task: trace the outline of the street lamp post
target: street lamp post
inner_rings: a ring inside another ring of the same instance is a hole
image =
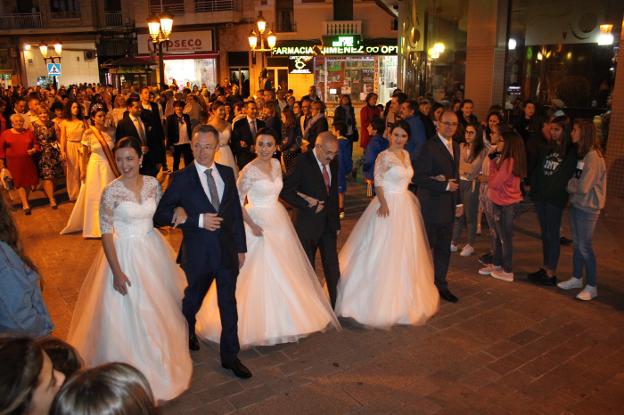
[[[53,45],[54,52],[56,53],[56,57],[52,55],[48,56],[49,48],[47,44],[40,44],[39,49],[45,63],[60,63],[61,61],[62,45],[59,41],[55,41]],[[54,88],[58,91],[58,86],[57,75],[52,75]]]
[[[162,89],[166,87],[164,68],[163,43],[168,41],[172,31],[173,21],[173,16],[165,13],[157,17],[152,17],[147,20],[149,34],[154,45],[158,47],[158,82]]]
[[[261,65],[260,74],[264,66],[264,53],[272,51],[276,44],[277,38],[270,28],[267,33],[267,23],[260,11],[254,28],[248,37],[248,40],[252,55],[252,61],[255,61],[255,52],[261,52]]]

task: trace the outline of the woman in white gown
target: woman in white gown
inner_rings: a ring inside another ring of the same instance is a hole
[[[366,326],[386,328],[396,324],[421,324],[437,312],[439,299],[438,291],[434,284],[434,273],[432,260],[418,199],[407,189],[413,175],[409,154],[403,148],[409,137],[409,126],[403,122],[391,129],[390,148],[379,154],[374,167],[374,183],[377,196],[370,203],[360,218],[338,256],[341,269],[336,308],[336,315],[352,318]]]
[[[238,334],[241,347],[260,345],[264,346],[295,341],[311,333],[324,330],[329,326],[340,327],[321,285],[305,254],[286,210],[278,200],[283,183],[280,162],[272,157],[276,149],[275,137],[260,130],[256,143],[258,157],[241,171],[238,181],[238,189],[242,203],[246,197],[248,202],[242,210],[245,223],[247,250],[246,259],[239,273],[236,290],[238,314]],[[215,342],[219,341],[221,329],[217,301],[216,284],[213,283],[197,316],[197,332],[201,337]]]
[[[215,156],[215,162],[231,167],[234,171],[235,178],[237,178],[239,173],[237,164],[230,146],[230,140],[232,132],[231,125],[226,120],[226,113],[224,104],[216,100],[211,106],[212,115],[208,124],[216,128],[219,134],[219,148]]]
[[[88,367],[111,362],[125,362],[137,367],[147,378],[157,400],[163,401],[173,399],[189,387],[192,371],[192,363],[188,348],[188,328],[181,310],[181,302],[186,281],[183,273],[176,263],[174,252],[162,236],[153,227],[152,218],[161,195],[161,190],[156,178],[139,175],[141,145],[137,138],[127,137],[118,142],[115,154],[122,176],[108,185],[103,191],[100,212],[103,250],[98,253],[83,283],[73,314],[68,340],[79,351]]]
[[[81,187],[75,204],[65,227],[60,233],[64,234],[81,231],[84,238],[101,238],[99,219],[99,207],[101,194],[104,187],[119,175],[112,153],[114,142],[114,130],[105,126],[106,120],[106,113],[103,106],[97,104],[92,107],[90,112],[91,126],[84,131],[82,138],[83,157],[88,160],[85,179]]]

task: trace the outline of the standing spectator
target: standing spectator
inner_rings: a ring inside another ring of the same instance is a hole
[[[424,125],[425,129],[425,134],[426,140],[434,136],[436,132],[436,128],[433,119],[434,112],[431,110],[435,109],[442,108],[441,105],[436,103],[433,108],[430,101],[426,99],[422,99],[419,104],[419,114]]]
[[[54,179],[62,176],[62,167],[59,141],[58,141],[54,122],[49,119],[49,111],[43,107],[39,109],[38,120],[33,123],[33,129],[39,153],[38,162],[38,167],[39,177],[42,181],[42,185],[44,192],[48,198],[52,209],[57,209],[57,203],[54,196]]]
[[[191,121],[189,115],[183,113],[184,102],[180,101],[176,101],[173,105],[173,109],[174,113],[168,116],[166,120],[167,140],[167,147],[173,147],[173,171],[179,170],[180,158],[183,157],[185,168],[193,161],[193,157],[191,147],[191,136],[192,138]]]
[[[301,139],[302,142],[304,138],[303,133],[308,125],[309,121],[311,118],[311,100],[307,98],[303,98],[300,103],[300,111],[298,115],[297,121],[298,131],[298,135]],[[304,152],[307,147],[307,141],[304,146],[301,147]]]
[[[13,113],[16,114],[22,115],[24,120],[23,124],[23,128],[26,129],[31,129],[30,121],[30,117],[25,115],[27,106],[26,105],[26,101],[23,97],[18,97],[14,102]],[[10,118],[9,120],[11,122],[12,122]]]
[[[12,333],[40,337],[48,335],[53,331],[53,325],[42,297],[40,277],[35,266],[23,250],[15,223],[4,198],[0,198],[0,333]],[[6,366],[2,365],[2,372]]]
[[[459,111],[457,111],[457,115],[459,120],[459,124],[458,133],[455,138],[459,141],[463,141],[463,132],[465,128],[468,124],[474,124],[478,123],[477,117],[473,114],[474,106],[473,100],[466,99],[462,101]]]
[[[123,119],[124,114],[127,110],[125,103],[125,98],[123,94],[118,94],[115,98],[114,103],[114,107],[110,113],[110,117],[112,120],[112,125],[115,129],[122,118]]]
[[[476,238],[476,230],[479,201],[479,190],[480,184],[478,180],[481,170],[486,151],[477,124],[468,124],[465,129],[465,142],[460,143],[460,149],[459,172],[460,176],[459,185],[459,190],[461,202],[464,206],[463,215],[455,218],[453,234],[453,239],[451,245],[451,252],[456,252],[458,249],[458,242],[465,224],[467,231],[467,244],[462,248],[460,256],[471,256],[475,251],[473,246]]]
[[[64,108],[63,120],[61,123],[61,158],[65,161],[66,171],[65,170],[67,191],[70,201],[76,201],[81,187],[81,177],[84,175],[82,171],[81,156],[82,148],[81,144],[82,136],[86,128],[86,124],[83,118],[82,107],[75,101],[69,100]]]
[[[601,211],[604,207],[606,198],[607,176],[605,161],[600,146],[600,140],[592,120],[577,120],[574,124],[571,135],[571,139],[576,149],[578,158],[576,173],[568,182],[567,189],[570,195],[570,218],[574,244],[572,277],[568,280],[559,283],[558,287],[565,290],[583,287],[583,268],[586,272],[587,284],[576,298],[587,301],[597,297],[596,268],[596,260],[592,246],[592,237]]]
[[[401,105],[408,100],[408,96],[404,93],[399,91],[393,95],[389,104],[386,109],[386,113],[385,117],[386,123],[386,130],[384,136],[388,138],[390,133],[390,129],[401,120]]]
[[[353,147],[353,142],[358,141],[358,132],[356,126],[355,112],[352,104],[350,95],[346,94],[341,94],[339,105],[335,108],[333,121],[334,123],[339,122],[343,123],[347,126],[347,130],[344,136],[350,140],[346,150],[349,158],[352,159]]]
[[[162,168],[167,171],[165,145],[165,141],[162,112],[159,105],[152,101],[153,96],[147,87],[143,87],[140,95],[141,103],[141,108],[140,117],[146,127],[146,131],[147,141],[150,148],[151,156],[155,164],[155,175]]]
[[[407,100],[400,105],[400,115],[402,120],[406,121],[410,128],[408,133],[410,138],[404,148],[409,152],[411,161],[413,167],[418,157],[421,149],[427,138],[426,135],[425,127],[418,112],[418,103],[414,100]]]
[[[253,101],[247,101],[245,109],[246,117],[239,120],[234,124],[232,132],[232,145],[239,170],[241,170],[248,163],[255,158],[254,144],[256,135],[259,130],[265,127],[264,121],[257,119],[257,104]]]
[[[372,121],[374,119],[380,116],[381,112],[377,106],[378,94],[371,92],[367,94],[365,101],[366,105],[360,110],[360,126],[361,128],[360,147],[366,149],[370,139],[370,136],[368,131],[368,127]]]
[[[514,124],[514,127],[522,137],[526,146],[526,144],[531,136],[536,132],[538,127],[536,121],[535,116],[536,108],[534,102],[530,100],[524,100],[522,107],[522,116],[520,116]]]
[[[308,151],[311,151],[315,147],[317,138],[320,133],[328,131],[329,129],[328,123],[326,118],[322,111],[323,107],[323,103],[320,101],[313,101],[310,106],[310,118],[302,135],[304,140],[308,141]]]
[[[560,230],[563,212],[568,200],[567,183],[574,173],[576,162],[576,155],[569,142],[570,123],[567,116],[559,116],[552,119],[550,125],[551,141],[542,153],[531,180],[531,196],[534,201],[540,226],[543,251],[543,266],[537,271],[529,274],[528,277],[531,282],[555,286],[557,281],[555,274],[560,254]]]
[[[309,93],[301,98],[303,99],[301,100],[306,100],[306,99],[312,102],[317,101],[322,101],[317,92],[317,89],[315,85],[311,85],[309,88]]]
[[[37,151],[35,138],[32,131],[24,128],[24,115],[18,114],[13,114],[10,118],[13,127],[3,132],[0,136],[0,170],[6,167],[11,173],[13,183],[22,204],[23,211],[25,215],[31,215],[31,209],[29,205],[28,198],[30,192],[38,183],[38,176],[36,167],[32,157]]]
[[[339,146],[338,157],[338,176],[337,180],[338,186],[338,196],[339,218],[344,219],[345,218],[344,207],[344,199],[347,187],[347,176],[352,170],[353,165],[349,145],[353,144],[347,136],[347,125],[341,121],[334,121],[333,126],[333,134],[337,137]]]
[[[25,115],[27,117],[30,127],[28,128],[32,128],[32,124],[38,120],[38,116],[39,110],[41,103],[39,99],[36,94],[30,93],[29,97],[27,102],[28,110]]]
[[[494,221],[495,225],[496,245],[492,264],[478,272],[482,275],[490,275],[494,278],[509,282],[514,282],[514,275],[512,270],[513,238],[513,222],[516,207],[523,199],[521,188],[521,181],[526,175],[526,157],[522,138],[515,132],[506,132],[501,135],[504,143],[502,154],[496,162],[490,163],[488,183],[488,197],[491,201]]]
[[[38,342],[28,337],[19,337],[13,338],[9,337],[0,339],[0,393],[0,413],[10,415],[48,415],[53,401],[57,393],[63,384],[65,377],[62,373],[54,369],[50,358]]]
[[[282,128],[281,134],[282,140],[280,144],[282,168],[284,174],[291,167],[295,158],[300,152],[300,142],[298,142],[296,133],[297,131],[296,122],[294,114],[289,107],[285,107],[281,114]]]
[[[378,155],[389,147],[389,141],[384,136],[385,126],[384,119],[377,117],[372,119],[367,128],[367,132],[370,139],[365,151],[363,167],[363,173],[368,186],[367,195],[372,198],[374,191],[373,183],[374,179],[374,167]]]

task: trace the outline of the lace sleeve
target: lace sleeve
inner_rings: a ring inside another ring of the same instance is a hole
[[[115,182],[112,182],[104,188],[100,201],[99,214],[100,228],[101,234],[109,234],[113,233],[113,212],[116,204],[114,186],[115,188]]]
[[[374,171],[374,183],[375,187],[382,187],[384,178],[386,172],[390,166],[389,154],[387,149],[379,154],[375,162]]]
[[[237,182],[237,186],[241,205],[244,205],[245,200],[249,191],[251,188],[253,183],[254,169],[252,165],[249,164],[243,168],[239,175]]]
[[[160,184],[156,178],[149,176],[143,176],[144,182],[145,183],[144,188],[142,192],[141,199],[144,200],[150,199],[154,199],[157,206],[163,194]]]
[[[87,147],[90,152],[92,149],[92,145],[91,140],[92,142],[93,133],[90,129],[86,129],[83,133],[81,139],[81,144],[86,147]]]

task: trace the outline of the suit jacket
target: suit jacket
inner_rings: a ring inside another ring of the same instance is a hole
[[[454,157],[452,157],[437,135],[423,143],[419,157],[415,164],[414,182],[418,187],[418,197],[421,205],[423,217],[426,223],[445,224],[453,223],[457,203],[459,203],[459,191],[453,192],[446,191],[448,179],[459,179],[459,162],[460,154],[459,145],[453,141],[453,149]],[[441,175],[447,180],[441,181],[434,178]]]
[[[330,193],[327,193],[323,176],[313,152],[309,151],[298,155],[293,164],[284,177],[284,183],[280,198],[294,208],[294,226],[301,239],[311,239],[318,240],[324,232],[328,230],[335,233],[340,227],[338,204],[338,160],[334,159],[329,165],[331,176]],[[316,208],[310,208],[307,204],[297,193],[297,191],[325,202],[325,207],[319,214],[315,213]]]
[[[233,151],[237,159],[237,166],[241,169],[248,163],[255,158],[255,154],[250,150],[254,143],[254,138],[246,116],[234,123],[232,133],[231,142]],[[258,131],[266,125],[262,120],[256,119],[256,125]],[[243,140],[247,145],[247,147],[243,147],[239,144]]]
[[[310,151],[314,148],[317,136],[321,133],[329,130],[328,122],[326,117],[322,117],[315,122],[308,130],[305,139],[310,143],[308,147],[308,151]]]
[[[152,155],[157,163],[166,164],[165,137],[162,122],[160,116],[159,108],[156,103],[150,102],[151,110],[142,109],[140,116],[145,125],[149,125],[150,127],[147,132],[150,151],[154,153]]]
[[[159,155],[158,143],[152,142],[153,135],[149,134],[150,125],[144,123],[146,139],[145,145],[149,148],[148,152],[144,154],[143,159],[141,173],[154,176],[158,173],[156,166]],[[115,134],[115,141],[119,140],[124,137],[129,136],[140,138],[138,131],[128,112],[125,112],[122,119],[118,122]]]
[[[207,273],[215,273],[221,266],[238,272],[238,253],[246,253],[246,240],[241,207],[235,179],[232,168],[219,164],[215,164],[225,186],[218,213],[217,213],[203,190],[194,161],[183,169],[173,173],[168,187],[161,199],[154,216],[154,226],[170,226],[175,207],[182,206],[188,215],[186,222],[179,226],[184,234],[178,257],[178,262],[186,273],[190,274]],[[205,213],[216,213],[223,218],[220,229],[211,231],[198,227],[199,215]]]
[[[179,141],[179,127],[178,116],[174,114],[167,116],[166,121],[167,143],[168,147],[173,145]],[[185,122],[186,127],[189,140],[192,138],[192,133],[190,116],[187,114],[183,114],[183,118]]]

